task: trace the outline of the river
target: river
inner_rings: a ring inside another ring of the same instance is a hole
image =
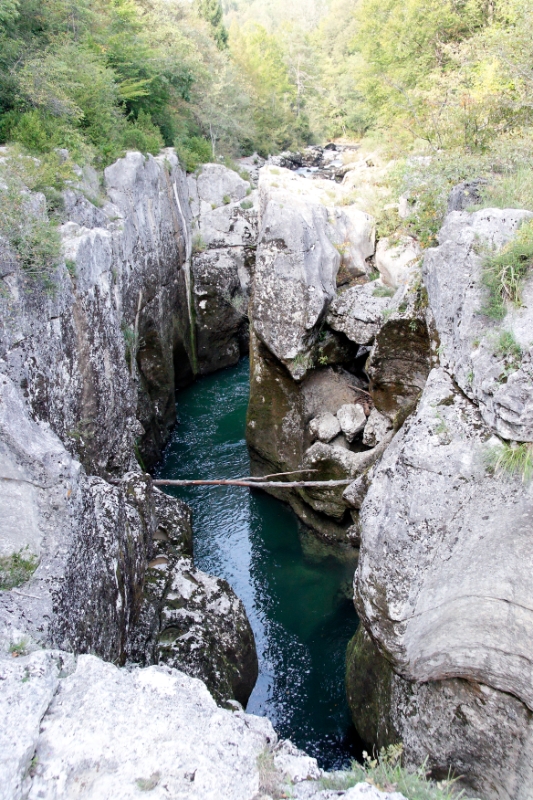
[[[292,511],[281,502],[261,492],[240,488],[192,487],[166,490],[187,502],[193,509],[194,547],[195,563],[200,569],[226,579],[244,603],[255,635],[259,659],[259,677],[246,711],[269,717],[281,738],[288,738],[317,758],[321,767],[331,769],[345,766],[352,758],[360,758],[362,745],[351,722],[344,689],[344,665],[346,645],[358,625],[351,597],[351,586],[355,565],[353,549],[323,545],[300,524]],[[250,474],[249,457],[245,440],[245,422],[249,391],[249,365],[246,359],[233,367],[203,378],[179,393],[177,400],[178,423],[157,471],[157,477],[204,479],[243,477]]]

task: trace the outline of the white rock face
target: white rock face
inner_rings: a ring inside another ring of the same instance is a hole
[[[402,284],[407,282],[414,262],[420,257],[421,249],[416,239],[409,236],[401,236],[397,241],[384,238],[379,241],[376,248],[375,259],[376,267],[380,273],[382,281],[388,286],[396,289]]]
[[[5,659],[0,662],[0,671],[3,681],[0,702],[2,749],[0,756],[0,797],[4,800],[18,800],[23,797],[34,800],[70,800],[77,798],[91,800],[129,800],[149,791],[154,798],[213,799],[250,800],[259,788],[257,757],[267,746],[275,744],[277,738],[269,720],[218,708],[202,683],[178,671],[163,667],[119,669],[92,656],[80,656],[74,670],[74,658],[67,654],[43,651],[17,659]]]
[[[381,442],[392,428],[390,420],[375,409],[373,407],[367,420],[363,435],[363,443],[370,447],[374,447]]]
[[[484,421],[503,438],[521,441],[533,441],[533,395],[531,391],[533,380],[532,350],[533,310],[533,281],[527,282],[523,294],[523,307],[510,311],[501,323],[494,323],[481,313],[487,297],[482,281],[482,257],[476,253],[480,241],[490,248],[499,249],[513,237],[522,221],[533,217],[530,211],[487,209],[476,213],[454,212],[448,215],[439,236],[439,247],[428,251],[424,260],[423,272],[431,311],[440,339],[440,362],[454,377],[461,389],[478,404]],[[502,331],[510,331],[523,350],[520,358],[510,358],[498,348]]]
[[[119,668],[89,655],[77,657],[60,651],[39,651],[19,658],[0,657],[0,800],[133,800],[146,794],[160,800],[253,800],[266,794],[262,764],[269,764],[267,780],[298,798],[332,799],[333,795],[317,781],[324,773],[313,759],[287,741],[279,742],[269,719],[218,708],[202,682],[166,666]],[[334,797],[364,797],[368,800],[403,800],[402,795],[382,793],[364,783],[344,792],[335,792]]]
[[[316,759],[310,757],[304,752],[300,750],[289,741],[284,741],[276,747],[274,755],[274,763],[278,770],[288,779],[293,783],[298,783],[309,780],[317,780],[323,775],[323,771],[318,767]]]
[[[76,661],[72,655],[58,651],[37,651],[26,657],[18,658],[0,658],[0,800],[18,800],[27,794],[29,780],[28,775],[39,737],[41,721],[51,702],[57,689],[61,677],[74,670]]]
[[[342,406],[337,412],[337,418],[340,424],[341,429],[350,443],[356,436],[356,435],[362,431],[366,424],[367,420],[363,407],[359,404],[348,404]]]
[[[191,188],[189,193],[193,199],[192,211],[195,216],[199,213],[211,211],[213,205],[217,207],[222,206],[228,201],[233,202],[241,201],[245,198],[250,187],[250,183],[244,180],[235,172],[219,164],[204,164],[197,178],[189,177],[189,184],[192,188],[195,181],[197,189]],[[198,210],[194,208],[195,194],[201,206]]]
[[[208,164],[203,166],[197,176],[188,175],[189,202],[192,215],[192,232],[193,250],[191,266],[196,336],[197,369],[199,374],[206,374],[236,363],[248,350],[248,311],[251,277],[257,241],[258,191],[251,191],[251,184],[243,179],[235,172],[221,165]]]
[[[403,676],[420,681],[456,676],[479,681],[519,697],[533,710],[533,661],[529,645],[533,630],[533,590],[528,577],[533,541],[528,533],[533,515],[533,489],[522,483],[520,475],[509,480],[487,472],[487,454],[494,443],[475,406],[454,390],[451,380],[442,369],[431,372],[414,421],[394,439],[377,470],[361,512],[363,542],[357,576],[357,594],[360,612]],[[500,555],[506,536],[512,541],[503,560]]]
[[[515,738],[529,754],[533,743],[528,720],[533,709],[533,660],[529,644],[533,635],[533,595],[529,566],[532,561],[533,487],[519,476],[496,475],[487,465],[493,448],[502,446],[482,419],[479,409],[459,391],[443,368],[431,372],[415,415],[403,426],[376,467],[361,512],[361,552],[356,578],[356,601],[359,615],[396,673],[391,689],[392,718],[412,762],[429,751],[432,762],[460,771],[482,795],[501,798],[527,798],[518,789],[526,763],[509,752]],[[460,706],[465,718],[459,727],[449,723]],[[486,764],[493,759],[493,752],[497,752],[498,778]],[[357,482],[350,489],[357,503]],[[494,726],[493,717],[507,720]]]
[[[374,281],[362,285],[351,287],[337,295],[333,300],[328,310],[327,321],[332,329],[345,334],[350,340],[362,345],[371,343],[384,321],[384,312],[391,304],[392,297],[384,296],[379,292],[383,287],[381,282]]]
[[[341,430],[341,426],[339,421],[336,416],[329,412],[324,412],[324,413],[315,418],[310,421],[309,426],[311,434],[322,442],[329,442],[339,434]]]
[[[348,270],[357,262],[363,275],[366,255],[373,252],[373,223],[369,217],[353,209],[347,213],[329,198],[322,184],[327,183],[329,191],[336,192],[331,182],[309,181],[283,169],[265,167],[261,172],[259,187],[260,195],[260,230],[252,297],[252,314],[255,333],[271,352],[286,365],[294,378],[301,379],[308,369],[305,359],[307,349],[316,332],[315,328],[336,292],[336,277],[343,259]]]

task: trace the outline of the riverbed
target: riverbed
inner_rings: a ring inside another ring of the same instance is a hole
[[[346,645],[357,628],[357,618],[351,598],[355,559],[353,549],[325,545],[303,527],[287,505],[261,492],[232,487],[190,487],[167,490],[192,506],[195,562],[200,569],[226,579],[243,601],[255,635],[259,660],[259,677],[246,709],[250,713],[269,716],[280,737],[287,738],[317,758],[322,768],[337,768],[360,756],[362,746],[352,725],[344,690],[344,664]],[[246,358],[236,366],[200,379],[177,395],[178,422],[157,472],[157,477],[203,479],[244,477],[250,474],[249,457],[245,439],[245,425],[249,391],[249,366]]]

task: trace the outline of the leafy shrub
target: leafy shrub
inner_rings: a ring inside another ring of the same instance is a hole
[[[188,172],[193,172],[201,165],[209,162],[212,158],[212,149],[210,143],[201,137],[197,136],[193,136],[184,140],[176,140],[175,145],[181,165]]]
[[[157,155],[164,145],[163,138],[159,129],[152,121],[150,115],[145,112],[141,109],[137,118],[133,123],[128,125],[124,132],[122,141],[125,148],[128,149],[138,150],[143,153],[149,153],[153,155]]]
[[[240,203],[240,207],[244,210],[248,210],[252,208],[253,208],[253,202],[249,201],[243,201]]]
[[[34,205],[35,199],[29,195],[27,189],[46,190],[50,188],[43,185],[53,178],[57,185],[60,181],[59,177],[48,174],[47,165],[39,169],[41,165],[33,160],[18,154],[4,161],[0,170],[0,236],[5,239],[15,254],[19,265],[29,276],[42,278],[48,282],[51,273],[61,260],[61,240],[55,221],[48,218],[43,211]]]
[[[523,224],[513,239],[497,253],[486,255],[483,266],[483,281],[489,292],[488,298],[483,310],[487,315],[495,319],[501,319],[505,316],[507,303],[520,305],[522,286],[525,278],[533,262],[533,223],[528,222]]]

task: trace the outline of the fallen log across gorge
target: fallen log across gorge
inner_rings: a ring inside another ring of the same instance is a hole
[[[152,482],[157,486],[233,486],[263,488],[294,488],[346,486],[353,482],[353,478],[336,480],[316,481],[307,481],[303,480],[293,481],[272,481],[271,478],[303,473],[304,472],[314,472],[317,470],[299,470],[294,472],[278,473],[261,477],[249,477],[233,479],[222,479],[204,480],[180,479],[176,480],[164,479],[157,479]]]

